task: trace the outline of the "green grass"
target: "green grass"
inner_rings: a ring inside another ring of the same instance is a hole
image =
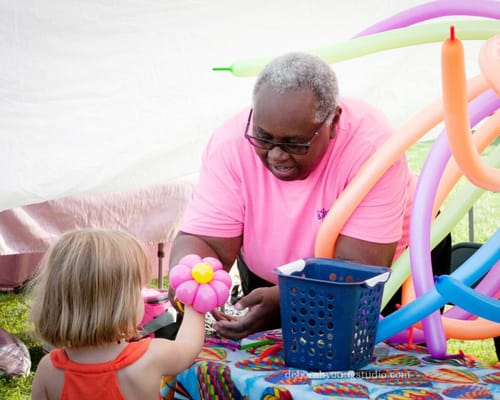
[[[43,353],[41,343],[32,337],[28,324],[28,315],[29,311],[28,307],[24,301],[25,299],[23,294],[7,293],[0,293],[0,326],[20,339],[27,347],[30,353],[32,364],[32,371],[34,371]],[[33,372],[27,376],[13,377],[0,377],[0,399],[13,400],[30,399],[30,390],[33,377]]]
[[[498,223],[500,220],[500,193],[496,193],[489,191],[485,191],[474,204],[472,209],[474,234],[474,241],[484,243],[499,228]],[[408,162],[411,169],[417,173],[421,170],[426,157],[430,150],[433,142],[429,141],[423,141],[413,145],[407,153]],[[451,232],[454,243],[469,241],[469,216],[467,214],[459,220]],[[447,204],[454,199],[455,194],[460,191],[467,180],[462,177],[452,190],[443,204],[442,209],[446,209]],[[491,153],[492,149],[500,144],[500,139],[497,138],[481,155],[484,157]]]
[[[0,400],[26,400],[30,398],[30,389],[34,372],[40,359],[43,354],[41,342],[34,340],[30,333],[28,322],[28,307],[22,294],[6,293],[0,293],[0,326],[23,341],[29,349],[32,362],[32,371],[27,377],[0,377]],[[500,221],[500,193],[485,192],[474,205],[474,240],[478,242],[485,242],[498,228],[498,221]],[[493,364],[497,361],[492,339],[468,341],[452,340],[448,340],[448,351],[453,354],[461,350],[489,364]],[[420,170],[433,142],[418,142],[407,153],[410,166],[416,173]],[[456,225],[452,230],[453,242],[469,241],[468,222],[467,214]],[[450,193],[449,198],[453,197],[454,193],[463,185],[463,178]],[[493,146],[499,145],[500,141],[498,140],[482,154],[487,155]],[[446,208],[446,200],[442,208]]]

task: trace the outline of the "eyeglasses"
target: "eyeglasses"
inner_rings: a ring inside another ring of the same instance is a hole
[[[289,154],[296,155],[304,155],[308,153],[309,148],[315,139],[319,135],[319,131],[328,118],[330,114],[329,113],[325,119],[309,141],[305,143],[300,143],[278,142],[269,139],[259,138],[252,135],[248,134],[250,123],[252,117],[253,109],[251,109],[248,118],[244,135],[248,142],[257,148],[269,151],[277,146],[283,151]]]

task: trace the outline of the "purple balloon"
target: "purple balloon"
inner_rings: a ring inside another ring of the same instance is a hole
[[[439,17],[454,15],[476,16],[500,19],[500,8],[497,1],[489,0],[477,0],[473,1],[467,0],[439,0],[416,6],[394,15],[371,26],[358,33],[355,37],[359,37],[404,27],[423,21]]]
[[[424,163],[417,183],[410,225],[410,244],[409,248],[411,269],[415,291],[417,297],[434,288],[434,282],[432,270],[430,251],[430,236],[433,206],[437,189],[439,184],[439,179],[451,155],[445,131],[443,131],[433,145]],[[446,356],[446,339],[440,313],[437,309],[422,321],[425,340],[431,355],[438,358]],[[469,104],[470,119],[472,127],[499,107],[500,101],[491,88]]]

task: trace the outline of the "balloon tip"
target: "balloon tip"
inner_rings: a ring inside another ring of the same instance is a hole
[[[227,71],[232,72],[232,67],[213,67],[212,70],[215,71]]]
[[[455,38],[455,28],[452,24],[450,27],[450,40],[455,40],[456,36]]]

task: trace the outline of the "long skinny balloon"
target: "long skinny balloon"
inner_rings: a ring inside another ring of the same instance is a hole
[[[455,37],[455,29],[452,25],[450,29],[450,38],[445,41],[442,48],[442,70],[444,118],[448,139],[453,156],[465,176],[475,184],[485,189],[493,191],[500,191],[500,171],[490,167],[484,164],[472,143],[468,118],[466,94],[467,90],[466,84],[463,46],[461,40]],[[497,75],[500,70],[500,58],[498,54],[491,54],[491,63],[496,67]],[[488,40],[495,44],[497,49],[500,49],[500,34]]]
[[[380,321],[377,330],[376,343],[393,337],[400,332],[426,317],[430,313],[436,310],[447,302],[434,286],[432,289],[405,306]],[[500,230],[497,230],[480,249],[459,268],[451,274],[452,277],[469,285],[471,280],[478,276],[482,276],[494,266],[500,255],[500,246],[498,246],[500,238]],[[490,328],[488,338],[500,335],[500,324],[487,320],[477,321],[487,323],[482,326],[483,329]],[[476,321],[458,321],[458,324],[468,325]],[[472,279],[464,279],[465,276]]]
[[[364,197],[385,172],[399,157],[405,151],[434,126],[442,120],[442,102],[440,98],[431,104],[408,121],[367,160],[331,207],[319,229],[315,244],[315,257],[333,258],[335,244],[340,230]],[[481,75],[469,81],[468,98],[470,100],[476,97],[487,89],[487,83]],[[393,272],[389,281],[400,283],[393,290],[392,295],[409,274],[409,267],[402,269],[395,269],[393,264]],[[386,285],[384,291],[384,298],[387,290],[392,289]],[[400,256],[396,263],[402,258]]]
[[[464,216],[473,204],[477,201],[484,190],[465,180],[463,186],[454,195],[443,211],[436,219],[433,224],[430,236],[432,244],[436,244]],[[472,321],[450,318],[453,313],[447,312],[442,318],[446,338],[453,338],[467,340],[489,338],[500,335],[500,324],[481,319]],[[492,259],[486,260],[485,256],[477,259],[476,254],[454,272],[452,276],[470,286],[481,279],[482,273],[479,267],[483,263],[498,260],[500,247],[496,244],[495,252],[486,255]],[[476,290],[494,297],[500,282],[494,280],[494,269],[499,267],[500,260],[496,263],[483,279]],[[496,122],[490,118],[478,130],[474,137],[476,145],[493,136],[493,132],[500,130]],[[472,115],[480,111],[486,111],[493,106],[498,107],[498,101],[492,102],[491,92],[482,95],[480,99],[474,101]],[[486,162],[493,167],[500,167],[500,146],[497,146],[486,158]],[[392,268],[391,279],[395,272],[401,271],[408,262],[408,248],[398,259]],[[389,339],[393,342],[404,342],[408,340],[408,332],[401,332]],[[414,341],[419,342],[425,341],[422,330],[413,328],[413,335]],[[435,310],[426,302],[418,304],[429,313]],[[443,133],[438,138],[439,142],[444,138]],[[405,305],[399,312],[407,309]],[[499,111],[492,118],[499,116]],[[481,285],[485,290],[478,290]],[[401,331],[406,327],[400,326]],[[385,288],[383,297],[386,297]],[[488,282],[483,281],[490,278]],[[400,321],[396,317],[395,321]],[[438,141],[433,147],[432,152]]]
[[[440,42],[444,40],[450,23],[454,24],[460,31],[463,40],[484,40],[500,32],[500,21],[490,20],[461,20],[463,21],[443,22],[412,26],[348,40],[324,47],[313,49],[308,52],[322,58],[329,63],[334,63],[386,50],[434,42]],[[261,70],[274,56],[243,59],[235,61],[231,66],[223,67],[214,67],[213,71],[230,71],[234,76],[243,77],[256,76]]]
[[[355,37],[370,35],[371,34],[412,25],[419,22],[439,17],[455,15],[462,15],[484,17],[500,19],[500,8],[497,0],[477,0],[473,1],[467,0],[437,0],[431,2],[415,6],[396,14],[369,27],[358,33]]]

